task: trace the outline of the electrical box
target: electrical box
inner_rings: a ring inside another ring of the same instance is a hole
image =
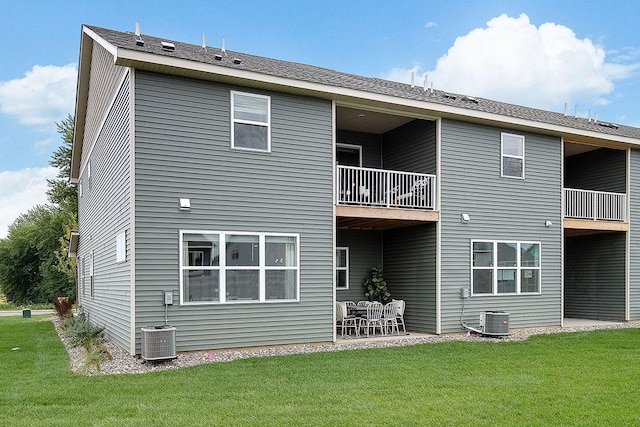
[[[460,290],[460,298],[462,299],[466,299],[470,297],[470,292],[468,287],[461,287]]]
[[[172,305],[173,303],[173,292],[169,291],[165,291],[164,294],[164,304],[167,305]]]

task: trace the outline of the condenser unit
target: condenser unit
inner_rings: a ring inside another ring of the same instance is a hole
[[[141,357],[145,360],[155,360],[172,359],[177,358],[175,340],[176,332],[176,328],[166,325],[159,326],[141,327]]]
[[[480,313],[480,324],[482,329],[482,333],[486,335],[499,336],[504,336],[509,335],[509,313],[502,311],[489,311]]]

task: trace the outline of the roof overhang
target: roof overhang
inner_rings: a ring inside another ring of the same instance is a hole
[[[177,57],[119,47],[108,42],[88,27],[83,26],[79,64],[74,137],[72,157],[71,182],[75,182],[79,179],[81,156],[84,132],[84,122],[87,106],[91,60],[92,43],[97,42],[114,56],[115,65],[123,66],[158,73],[219,82],[228,84],[314,97],[335,101],[336,105],[354,108],[369,108],[373,110],[417,118],[431,119],[448,118],[495,126],[501,126],[556,136],[579,143],[620,147],[640,145],[640,141],[635,138],[598,132],[475,110],[417,99],[409,99],[388,94],[379,94],[351,88],[295,79]]]
[[[72,150],[70,176],[70,182],[74,184],[78,182],[80,172],[82,148],[83,144],[86,113],[88,100],[91,62],[93,43],[93,37],[87,34],[88,28],[83,26],[81,36],[80,51],[78,63],[78,73],[74,119],[74,133],[72,145]]]
[[[79,233],[76,231],[72,231],[70,234],[68,248],[68,257],[71,258],[76,258],[79,241]]]
[[[389,95],[373,93],[354,89],[292,79],[223,66],[122,48],[116,48],[115,53],[115,61],[116,65],[186,77],[215,81],[267,90],[271,90],[332,100],[338,105],[363,107],[363,105],[380,110],[398,113],[410,114],[415,117],[434,118],[449,118],[520,129],[561,136],[577,142],[590,143],[609,141],[614,144],[639,145],[640,141],[634,138],[595,132],[497,114],[439,104],[421,100],[415,100]]]

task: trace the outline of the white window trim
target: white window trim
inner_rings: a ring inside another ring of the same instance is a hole
[[[93,299],[95,294],[94,279],[94,250],[90,251],[89,267],[90,285],[90,298]]]
[[[124,231],[116,235],[116,239],[115,243],[116,247],[116,263],[126,262],[126,231]]]
[[[346,251],[346,266],[344,267],[338,267],[337,258],[337,253],[336,253],[335,272],[342,271],[346,271],[346,286],[344,287],[338,287],[337,284],[337,280],[336,283],[336,290],[348,290],[349,288],[349,248],[347,247],[336,247],[336,252],[342,250]]]
[[[358,167],[362,167],[362,146],[360,145],[351,144],[343,143],[336,143],[336,151],[337,153],[337,148],[350,149],[357,151],[358,151],[359,155],[359,162]]]
[[[231,108],[230,110],[231,120],[231,148],[235,150],[252,151],[256,152],[269,153],[271,152],[271,97],[269,96],[230,90]],[[254,121],[241,119],[236,119],[234,114],[235,110],[235,94],[244,96],[265,99],[267,100],[267,122]],[[236,123],[253,125],[262,126],[267,128],[267,148],[263,149],[240,147],[235,146],[235,135],[234,128]]]
[[[180,305],[201,305],[275,303],[291,303],[300,301],[300,234],[296,233],[243,232],[227,231],[193,230],[180,230],[179,235],[179,281]],[[218,266],[184,266],[184,234],[207,234],[219,236],[219,256],[220,262]],[[183,270],[217,270],[219,275],[219,301],[186,301],[184,293]],[[259,237],[259,266],[226,266],[222,260],[226,260],[226,247],[225,243],[227,235],[246,235]],[[259,300],[242,301],[236,300],[226,301],[226,269],[235,270],[259,270]],[[265,243],[266,237],[296,237],[296,266],[266,266],[265,253]],[[267,270],[296,270],[296,299],[266,299],[265,278]]]
[[[477,240],[472,240],[470,246],[470,272],[471,294],[474,297],[489,297],[502,296],[525,295],[541,295],[542,291],[542,246],[540,241],[498,240],[487,240],[479,239]],[[498,270],[510,268],[506,267],[499,267],[497,262],[498,258],[498,243],[517,243],[517,266],[512,269],[516,269],[516,292],[510,293],[498,293]],[[474,243],[493,243],[493,266],[485,267],[474,267],[473,262],[473,251]],[[492,270],[493,274],[492,293],[474,293],[473,270]],[[531,267],[527,266],[523,267],[521,264],[521,244],[537,244],[539,248],[539,263],[538,267]],[[538,278],[539,280],[537,292],[522,292],[521,287],[521,270],[538,270]]]
[[[500,163],[501,177],[515,179],[525,179],[525,137],[522,135],[501,132],[501,152]],[[504,153],[504,136],[507,136],[521,139],[522,147],[522,156],[509,155]],[[507,158],[522,159],[522,176],[517,176],[505,175],[503,170],[505,157]]]

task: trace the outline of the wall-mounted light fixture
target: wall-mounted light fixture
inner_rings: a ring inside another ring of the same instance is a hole
[[[551,227],[553,225],[552,221],[548,220],[546,220],[544,224],[546,228],[547,227]]]
[[[468,213],[461,213],[461,223],[466,223],[464,224],[470,223],[471,219],[470,218],[470,214]]]
[[[189,198],[180,198],[179,201],[179,210],[182,211],[190,211],[191,209],[191,203]]]

